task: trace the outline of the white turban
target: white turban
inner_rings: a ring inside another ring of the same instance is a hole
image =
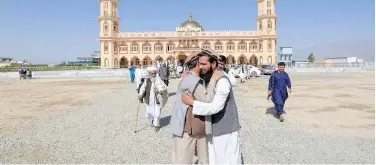
[[[155,66],[151,66],[147,68],[147,71],[150,72],[154,72],[158,70]]]

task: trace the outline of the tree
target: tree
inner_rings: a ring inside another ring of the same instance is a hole
[[[314,63],[315,59],[315,55],[314,57],[313,53],[310,53],[308,57],[309,58],[307,58],[310,63]]]

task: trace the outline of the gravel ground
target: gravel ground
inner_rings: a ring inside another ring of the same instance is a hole
[[[17,130],[0,133],[0,163],[138,163],[170,163],[171,151],[171,136],[167,131],[167,127],[163,127],[157,134],[144,119],[144,108],[140,109],[138,132],[133,134],[137,104],[134,84],[124,86],[119,90],[113,90],[95,100],[89,105],[65,111],[50,113],[40,118],[26,123]],[[364,139],[337,135],[326,133],[326,134],[309,131],[295,124],[287,122],[281,123],[271,115],[266,115],[264,109],[252,108],[252,102],[258,98],[250,98],[246,101],[240,101],[244,96],[237,95],[237,100],[242,125],[241,134],[243,158],[246,164],[252,163],[256,164],[263,163],[312,163],[364,163],[371,164],[375,163],[374,139]],[[162,125],[167,125],[175,97],[175,95],[170,97],[167,107],[162,113]],[[170,90],[172,96],[176,90],[177,81],[171,81]]]

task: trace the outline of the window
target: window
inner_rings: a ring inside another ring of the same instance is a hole
[[[131,44],[131,51],[130,49],[131,53],[136,54],[134,53],[139,53],[139,47],[138,43],[134,42]]]
[[[114,22],[113,27],[113,32],[116,33],[118,32],[118,26],[117,22]]]
[[[151,53],[151,45],[147,42],[145,42],[142,46],[142,52],[145,53]]]
[[[271,1],[269,0],[267,2],[267,7],[271,7]]]
[[[234,51],[235,50],[235,46],[234,42],[230,41],[228,42],[227,42],[226,46],[226,50],[229,51]]]
[[[272,64],[272,57],[270,56],[268,56],[268,64]]]
[[[104,16],[107,17],[108,15],[108,11],[105,10],[104,12]]]
[[[211,49],[211,45],[210,42],[206,41],[202,44],[202,48],[205,49]]]
[[[262,21],[259,21],[259,30],[261,31],[263,29],[262,25]]]
[[[260,64],[263,64],[263,58],[264,57],[260,56]]]
[[[157,52],[163,52],[163,46],[158,40],[158,42],[154,44],[154,51]]]
[[[271,15],[272,13],[271,9],[267,9],[267,15]]]
[[[215,50],[218,51],[222,51],[223,48],[223,44],[219,41],[218,40],[215,44]]]
[[[270,29],[272,29],[272,22],[269,18],[267,25],[267,28]]]
[[[259,52],[262,52],[263,50],[263,43],[262,42],[264,41],[260,40],[259,43]]]
[[[238,45],[239,52],[240,51],[246,51],[247,50],[247,46],[246,42],[242,41],[240,41]]]
[[[166,52],[172,52],[174,50],[175,46],[175,45],[171,40],[166,46],[167,50],[166,48]]]
[[[107,9],[108,7],[108,2],[105,2],[105,7],[103,8]]]
[[[121,42],[120,46],[119,50],[120,48],[119,53],[121,54],[125,54],[129,52],[127,52],[128,48],[127,44],[123,41],[124,42]]]
[[[272,41],[270,40],[268,40],[268,51],[271,52],[272,50]]]
[[[109,31],[108,27],[108,23],[106,20],[103,24],[103,32],[104,36],[108,36]]]
[[[117,42],[114,42],[114,54],[117,54],[118,52],[118,47]]]
[[[250,46],[250,50],[257,50],[257,42],[255,40],[251,40],[253,41],[249,44]]]
[[[108,52],[108,42],[104,42],[104,53],[107,54]]]

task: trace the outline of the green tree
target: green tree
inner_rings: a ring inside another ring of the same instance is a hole
[[[310,63],[314,63],[315,59],[315,55],[314,57],[313,53],[310,53],[308,57],[309,58],[307,58]]]

